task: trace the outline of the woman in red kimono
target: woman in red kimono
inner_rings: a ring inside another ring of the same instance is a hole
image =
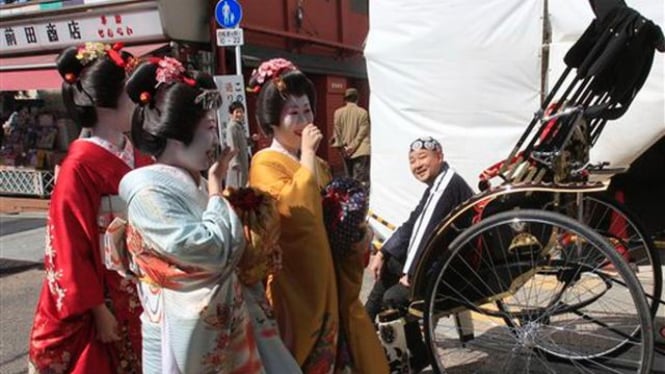
[[[68,48],[59,55],[56,61],[58,70],[64,79],[62,93],[64,101],[71,116],[82,126],[91,129],[91,137],[73,141],[61,166],[52,197],[48,216],[45,252],[45,278],[38,302],[29,344],[29,372],[46,373],[137,373],[141,371],[140,303],[137,297],[135,283],[104,267],[101,251],[100,240],[107,225],[124,208],[116,196],[120,179],[133,168],[150,162],[136,153],[124,133],[130,130],[130,114],[133,107],[124,90],[126,71],[134,65],[134,58],[129,54],[121,51],[122,45],[109,46],[101,43],[87,43],[83,46]]]

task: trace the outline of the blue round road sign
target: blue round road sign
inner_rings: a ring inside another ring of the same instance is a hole
[[[215,17],[218,24],[224,28],[236,28],[239,24],[242,18],[242,8],[239,3],[235,0],[219,0],[215,8]]]

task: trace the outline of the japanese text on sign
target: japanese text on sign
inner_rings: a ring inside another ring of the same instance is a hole
[[[161,24],[158,9],[92,16],[77,16],[71,19],[36,22],[22,25],[13,25],[0,28],[0,54],[5,54],[43,48],[59,48],[69,45],[92,41],[104,41],[108,42],[126,40],[163,37]]]
[[[239,46],[244,44],[244,38],[243,29],[239,28],[234,29],[217,29],[217,46],[223,46],[221,47],[230,46]]]

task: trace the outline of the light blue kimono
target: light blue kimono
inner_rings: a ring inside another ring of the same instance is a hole
[[[249,290],[240,283],[235,272],[245,244],[241,222],[227,201],[220,197],[208,197],[205,180],[198,187],[191,175],[181,169],[161,164],[157,164],[135,170],[127,174],[120,183],[120,195],[128,203],[128,246],[134,270],[140,277],[139,289],[144,310],[142,315],[143,351],[143,371],[148,374],[155,373],[297,373],[301,370],[281,341],[261,285]]]

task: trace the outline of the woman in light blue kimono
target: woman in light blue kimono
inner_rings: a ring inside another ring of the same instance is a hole
[[[217,144],[217,131],[214,111],[222,102],[212,78],[207,74],[185,70],[177,60],[167,58],[140,65],[127,82],[128,95],[138,104],[133,117],[132,136],[137,146],[145,152],[155,156],[157,164],[127,174],[120,183],[120,194],[128,205],[127,246],[131,259],[129,264],[140,281],[140,292],[144,311],[142,318],[144,373],[297,373],[300,369],[281,341],[263,293],[243,287],[238,280],[236,269],[245,245],[241,222],[219,190],[233,152],[226,151],[210,166]],[[208,169],[208,181],[200,177],[200,170]]]

